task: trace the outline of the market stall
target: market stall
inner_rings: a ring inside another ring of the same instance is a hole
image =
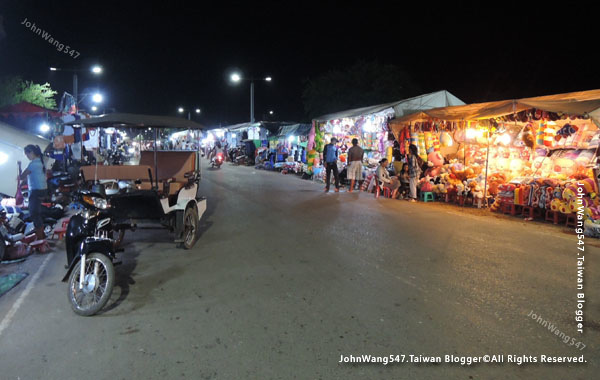
[[[409,143],[418,146],[419,155],[430,164],[421,183],[421,191],[438,193],[440,199],[472,202],[479,205],[489,200],[492,210],[505,210],[511,214],[521,213],[528,219],[539,217],[555,222],[564,221],[571,225],[576,221],[575,213],[583,203],[588,225],[596,220],[600,227],[600,200],[598,196],[597,175],[594,171],[600,136],[600,90],[589,91],[523,99],[492,102],[428,110],[400,118],[391,122],[391,128],[397,137],[402,150],[407,151]],[[577,194],[582,194],[582,203],[578,204]]]
[[[311,124],[291,124],[281,126],[277,134],[269,139],[269,147],[272,153],[270,156],[273,160],[272,164],[274,169],[278,169],[285,173],[303,173],[306,169],[306,149],[308,141],[308,137],[311,129]]]
[[[350,110],[324,115],[313,120],[313,126],[309,135],[308,148],[308,172],[313,173],[320,178],[322,171],[320,164],[321,160],[320,154],[323,150],[324,145],[333,137],[337,138],[341,153],[339,167],[341,173],[346,164],[346,153],[351,144],[353,138],[358,139],[360,145],[365,151],[365,171],[373,170],[381,158],[386,156],[391,162],[393,140],[393,136],[388,135],[389,129],[388,123],[392,119],[423,110],[439,107],[465,104],[460,100],[445,90],[432,93],[396,102]]]

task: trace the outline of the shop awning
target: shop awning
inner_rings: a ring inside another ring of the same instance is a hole
[[[470,104],[462,106],[445,107],[426,110],[399,118],[394,120],[392,124],[401,124],[413,121],[421,120],[436,119],[452,121],[486,119],[507,115],[533,108],[549,112],[555,112],[573,115],[589,115],[598,125],[600,121],[600,90],[592,90],[588,91],[576,92],[544,96],[519,99]]]
[[[464,105],[465,103],[446,90],[444,90],[422,95],[390,103],[342,111],[320,116],[314,119],[316,121],[325,122],[331,120],[356,117],[378,113],[389,109],[394,111],[395,117],[401,117],[405,115],[428,109],[449,106]]]
[[[278,137],[299,136],[308,136],[312,126],[311,124],[295,124],[291,125],[281,126],[277,134]]]
[[[252,123],[244,123],[227,126],[221,127],[231,132],[236,132],[245,130],[249,128],[257,127],[262,128],[268,130],[272,134],[277,134],[282,126],[293,125],[298,124],[291,122],[280,122],[262,121]]]
[[[75,120],[64,123],[64,125],[77,125],[95,127],[116,127],[139,128],[164,128],[199,129],[204,129],[204,126],[193,121],[182,118],[165,116],[161,116],[121,113],[111,113],[87,119]]]
[[[26,116],[36,114],[49,114],[50,116],[57,117],[61,116],[61,113],[51,109],[47,109],[28,102],[21,102],[16,104],[10,105],[0,108],[0,115],[5,117],[11,114],[14,115]]]

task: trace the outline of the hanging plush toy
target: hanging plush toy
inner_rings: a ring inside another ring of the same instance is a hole
[[[578,131],[578,127],[574,125],[568,124],[566,124],[556,132],[555,140],[558,141],[563,138],[566,138],[570,136]]]
[[[440,141],[442,146],[447,147],[449,147],[453,145],[453,140],[451,134],[448,132],[442,132],[440,136]]]
[[[533,127],[531,123],[528,123],[524,128],[522,134],[522,140],[526,146],[532,149],[534,148],[535,142],[532,129]]]

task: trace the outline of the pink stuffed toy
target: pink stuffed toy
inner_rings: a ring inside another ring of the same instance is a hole
[[[440,152],[435,152],[435,151],[428,154],[428,164],[429,168],[427,170],[425,174],[427,176],[436,177],[440,175],[441,169],[444,163],[444,159]]]

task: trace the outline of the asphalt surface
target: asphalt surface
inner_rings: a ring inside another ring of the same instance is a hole
[[[60,243],[50,256],[34,255],[23,264],[3,265],[0,273],[23,270],[32,275],[0,299],[0,379],[163,379],[167,378],[224,379],[593,379],[600,369],[600,298],[598,293],[600,253],[597,240],[585,239],[585,334],[575,333],[577,239],[564,228],[445,205],[377,199],[367,193],[323,193],[321,185],[292,176],[224,164],[221,170],[204,170],[201,188],[208,199],[208,210],[203,218],[199,239],[193,251],[178,250],[167,231],[139,231],[125,235],[123,265],[116,267],[117,286],[105,311],[93,317],[79,317],[71,311],[63,278],[66,259]],[[339,363],[341,355],[396,355],[457,356],[512,355],[585,356],[586,364],[450,364],[396,363],[388,365]],[[566,343],[528,316],[532,311],[587,346],[582,351]]]

